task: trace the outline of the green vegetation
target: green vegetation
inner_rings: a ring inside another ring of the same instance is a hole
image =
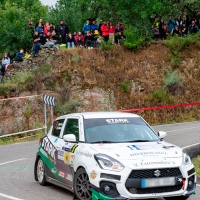
[[[164,89],[160,89],[162,90],[157,90],[155,91],[146,98],[146,100],[150,102],[154,101],[155,103],[155,101],[159,103],[163,103],[161,104],[165,105],[174,103],[173,98],[172,96],[167,93]]]
[[[128,92],[128,90],[131,86],[133,83],[133,81],[132,81],[128,83],[124,82],[121,83],[122,88],[124,92]]]
[[[198,156],[198,157],[193,159],[192,162],[194,164],[196,173],[199,178],[200,176],[200,156]]]

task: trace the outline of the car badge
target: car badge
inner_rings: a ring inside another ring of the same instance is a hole
[[[154,171],[154,176],[158,177],[162,174],[161,173],[159,170],[155,170],[157,171]]]

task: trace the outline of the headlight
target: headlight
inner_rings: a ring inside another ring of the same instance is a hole
[[[120,162],[113,158],[107,155],[103,154],[95,154],[94,157],[98,164],[100,168],[107,170],[120,171],[123,169],[124,169],[124,167]]]
[[[188,154],[184,152],[183,153],[183,164],[188,165],[192,164],[191,163],[191,160]]]

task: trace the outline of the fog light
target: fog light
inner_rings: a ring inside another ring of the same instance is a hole
[[[133,194],[137,194],[137,189],[135,188],[129,188],[129,192]]]
[[[110,187],[107,185],[105,185],[104,188],[105,192],[109,192],[110,191]]]
[[[191,180],[189,180],[188,185],[188,186],[191,190],[194,186],[194,182]]]

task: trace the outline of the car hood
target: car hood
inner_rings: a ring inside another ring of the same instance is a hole
[[[156,142],[124,143],[110,143],[92,144],[91,147],[94,151],[95,150],[101,154],[105,154],[110,156],[123,163],[126,162],[127,164],[131,162],[131,166],[136,165],[140,165],[140,167],[149,167],[152,165],[158,167],[169,166],[180,166],[182,162],[182,149],[176,146],[169,143],[162,141],[158,141],[160,142]]]

